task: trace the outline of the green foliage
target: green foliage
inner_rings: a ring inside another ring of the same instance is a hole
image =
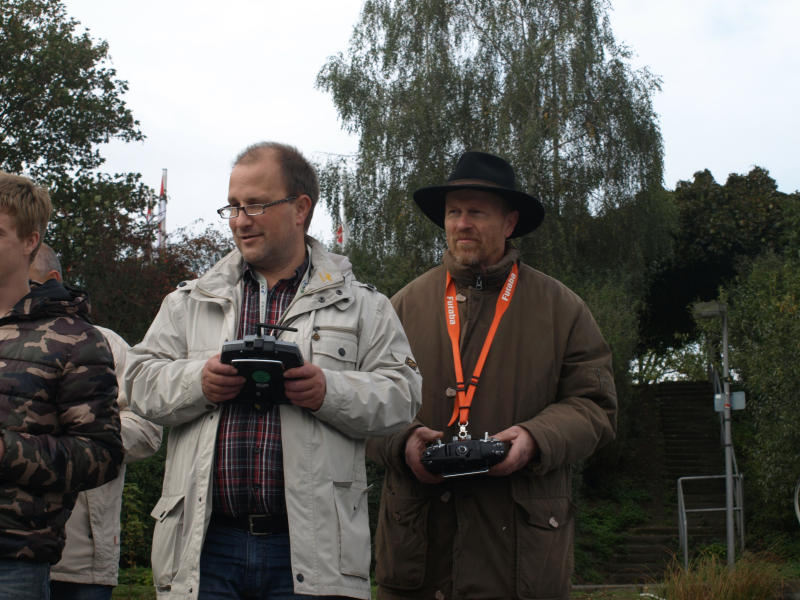
[[[648,512],[642,507],[649,498],[646,492],[628,482],[615,487],[613,495],[603,499],[583,498],[579,504],[576,525],[576,541],[574,550],[575,564],[575,580],[582,582],[595,582],[602,581],[604,577],[600,574],[604,563],[610,560],[624,538],[626,532],[648,520]]]
[[[130,255],[109,264],[97,264],[97,277],[92,284],[87,285],[93,299],[93,307],[97,305],[96,316],[99,323],[108,326],[124,335],[130,343],[135,344],[141,339],[155,316],[165,295],[174,290],[176,285],[182,281],[200,276],[231,248],[231,239],[210,227],[197,235],[183,230],[174,235],[157,254],[148,248],[144,254]]]
[[[747,422],[742,426],[749,432],[747,445],[740,446],[747,460],[748,491],[756,496],[759,509],[752,517],[782,529],[796,524],[790,500],[799,472],[796,458],[800,452],[800,415],[797,410],[800,397],[796,380],[797,366],[800,362],[800,288],[800,257],[768,253],[755,259],[721,298],[730,306],[731,361],[748,392]]]
[[[723,187],[716,183],[708,170],[695,173],[693,182],[679,181],[675,191],[676,201],[681,210],[681,241],[682,258],[717,256],[754,256],[766,250],[775,250],[783,224],[781,217],[787,195],[777,192],[777,184],[769,175],[768,171],[760,167],[755,167],[746,175],[731,174]]]
[[[539,196],[547,211],[544,223],[534,234],[515,241],[525,261],[566,283],[587,300],[613,351],[617,382],[623,385],[638,342],[638,314],[653,265],[670,253],[678,215],[672,197],[662,191],[662,142],[651,100],[660,83],[646,70],[632,70],[629,51],[615,43],[607,17],[608,3],[603,0],[541,2],[424,0],[368,0],[352,34],[348,51],[332,57],[318,74],[318,86],[331,94],[345,129],[360,136],[357,156],[330,161],[320,169],[321,190],[331,212],[344,218],[350,234],[346,250],[357,276],[390,295],[440,261],[445,244],[443,232],[423,216],[411,199],[413,189],[445,181],[458,156],[466,150],[486,150],[503,156],[514,166],[519,187]]]
[[[162,297],[175,283],[191,273],[191,264],[180,256],[153,256],[154,229],[145,216],[156,200],[151,189],[141,183],[139,174],[104,175],[92,171],[104,162],[97,147],[115,138],[127,141],[142,140],[142,135],[123,99],[127,86],[110,66],[107,43],[93,40],[67,13],[59,0],[0,0],[0,169],[28,174],[50,190],[54,209],[45,241],[52,245],[61,258],[65,282],[89,290],[96,322],[112,327],[130,341],[138,341]]]
[[[607,279],[594,278],[584,280],[581,285],[575,285],[576,290],[585,300],[598,324],[604,337],[612,348],[615,380],[623,383],[627,378],[628,363],[633,355],[637,344],[638,321],[636,308],[639,300],[627,284],[623,273],[610,274]],[[613,278],[616,274],[620,278]]]
[[[152,571],[150,567],[138,567],[127,567],[120,570],[118,581],[120,585],[152,585]]]
[[[90,294],[95,321],[110,327],[129,340],[138,332],[138,322],[144,318],[139,306],[152,302],[149,296],[144,296],[159,279],[158,275],[145,267],[152,262],[151,250],[154,240],[154,228],[146,223],[146,211],[155,202],[152,190],[142,184],[138,174],[114,175],[79,173],[73,176],[63,175],[51,180],[50,191],[54,209],[45,239],[60,257],[64,282],[87,290]],[[135,275],[144,268],[149,278],[145,281]],[[162,284],[156,291],[162,296],[166,289]]]
[[[134,202],[125,194],[138,194],[147,199],[148,191],[138,184],[132,188],[122,181],[104,186],[107,195],[94,195],[95,201],[102,209],[92,208],[78,196],[67,194],[65,201],[61,190],[54,191],[54,200],[62,217],[56,220],[46,241],[51,244],[61,258],[65,282],[84,288],[89,292],[95,321],[116,331],[133,345],[140,340],[152,321],[165,295],[180,282],[200,275],[231,249],[231,239],[210,226],[199,234],[184,230],[174,233],[158,253],[153,248],[153,228],[144,222],[144,216],[125,211],[124,205]],[[86,194],[92,193],[88,184]],[[139,177],[129,176],[135,182]]]
[[[115,138],[130,141],[144,138],[123,99],[128,83],[116,78],[116,71],[108,65],[108,44],[93,40],[87,32],[78,31],[78,22],[67,16],[63,4],[58,0],[0,0],[0,168],[12,172],[26,172],[35,177],[64,175],[77,169],[92,169],[104,162],[95,146]]]
[[[734,280],[740,262],[753,258],[766,251],[784,252],[789,248],[797,250],[798,194],[784,194],[777,191],[777,185],[766,169],[755,167],[746,175],[730,174],[724,186],[715,182],[708,170],[695,172],[693,181],[679,181],[673,194],[679,217],[679,228],[676,233],[674,255],[662,257],[648,294],[642,324],[642,351],[653,349],[662,355],[668,348],[680,346],[680,334],[688,334],[689,341],[696,340],[696,331],[688,306],[694,301],[715,299],[719,288]]]
[[[576,3],[564,0],[554,2],[419,0],[368,0],[352,35],[349,50],[330,59],[318,76],[318,86],[331,93],[345,128],[361,137],[356,159],[330,162],[321,172],[323,194],[333,215],[343,214],[352,236],[347,252],[355,257],[356,270],[372,268],[361,260],[381,266],[373,282],[383,290],[395,290],[399,276],[416,275],[439,261],[443,245],[442,233],[424,218],[409,199],[412,189],[444,181],[459,154],[468,149],[493,151],[507,158],[515,167],[520,187],[538,195],[549,212],[542,229],[520,246],[524,256],[537,258],[535,264],[565,272],[582,261],[573,251],[592,214],[631,203],[639,192],[659,189],[662,175],[662,143],[650,99],[659,82],[646,71],[633,71],[628,64],[629,52],[615,44],[606,16],[607,4],[601,0]]]
[[[234,245],[232,239],[229,234],[223,233],[212,225],[206,225],[204,230],[198,232],[189,228],[183,228],[170,235],[168,246],[168,251],[179,259],[193,277],[199,277],[211,268],[222,258],[233,249]],[[202,225],[202,219],[195,224]]]
[[[162,447],[151,457],[127,465],[126,477],[121,515],[121,565],[127,567],[150,565],[150,552],[154,521],[149,514],[161,495],[168,434],[168,430],[164,430]]]
[[[151,189],[142,183],[140,174],[120,174],[112,176],[105,174],[81,172],[73,175],[63,175],[49,180],[49,187],[53,210],[45,239],[58,253],[62,263],[64,279],[80,286],[88,286],[95,275],[94,269],[101,269],[116,261],[148,252],[154,238],[154,228],[146,223],[146,211],[155,204],[155,197]]]
[[[152,570],[148,567],[130,567],[120,569],[118,581],[118,586],[113,589],[112,596],[113,600],[156,600],[156,595],[152,577]]]
[[[143,494],[136,482],[126,481],[123,493],[123,502],[121,514],[126,516],[121,521],[121,540],[120,563],[127,566],[147,564],[147,559],[149,555],[149,541],[152,536],[152,524],[148,530],[149,520],[149,511],[143,499]]]
[[[629,366],[632,379],[634,383],[644,385],[652,384],[666,380],[683,381],[702,381],[707,379],[707,356],[703,351],[705,344],[701,344],[690,339],[688,334],[676,333],[675,338],[676,346],[664,348],[658,351],[650,349],[638,353]]]

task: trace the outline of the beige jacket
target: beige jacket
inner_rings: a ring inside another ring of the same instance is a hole
[[[295,592],[312,595],[339,595],[369,599],[370,552],[364,438],[404,429],[413,418],[421,402],[421,381],[403,330],[387,298],[370,287],[354,280],[348,259],[329,253],[309,237],[311,265],[298,292],[281,320],[298,331],[281,333],[281,339],[297,343],[305,359],[321,367],[326,377],[326,396],[322,406],[315,414],[289,404],[280,407],[286,500],[290,530],[291,558]],[[168,295],[143,341],[131,350],[125,381],[134,411],[170,428],[162,496],[151,514],[156,520],[152,556],[153,574],[159,598],[197,598],[200,554],[211,513],[211,493],[219,408],[203,397],[200,373],[207,359],[219,352],[224,341],[235,339],[242,297],[242,257],[235,249],[200,279],[180,284],[177,290]]]
[[[126,467],[123,465],[117,478],[97,488],[81,492],[78,496],[70,517],[66,524],[66,542],[60,561],[51,567],[51,579],[65,582],[116,586],[117,581],[120,551],[120,515]],[[112,351],[120,389],[118,400],[120,407],[121,429],[126,464],[147,458],[157,451],[161,444],[162,428],[138,416],[128,409],[122,382],[128,345],[123,338],[110,329],[97,327],[105,337]]]

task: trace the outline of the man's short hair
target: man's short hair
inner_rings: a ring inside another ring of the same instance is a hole
[[[311,208],[304,224],[304,230],[308,231],[319,196],[319,183],[316,171],[306,158],[294,147],[289,145],[275,142],[259,142],[248,147],[237,156],[234,162],[234,167],[241,164],[252,164],[262,159],[268,152],[272,151],[276,153],[283,175],[287,191],[291,195],[308,195],[311,200]]]
[[[58,256],[51,246],[45,243],[42,243],[38,251],[34,261],[36,269],[42,273],[48,273],[55,270],[59,275],[63,277],[62,266],[58,257]]]
[[[0,212],[4,212],[14,219],[17,237],[24,240],[34,232],[39,232],[39,245],[43,239],[52,208],[49,194],[46,189],[36,185],[28,178],[0,171]],[[39,247],[38,245],[29,259],[32,261]]]

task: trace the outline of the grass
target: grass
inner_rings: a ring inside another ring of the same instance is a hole
[[[729,571],[723,554],[708,552],[703,554],[690,564],[690,568],[686,570],[677,562],[668,570],[663,581],[644,586],[572,590],[571,600],[766,600],[781,598],[788,587],[800,581],[800,566],[796,563],[782,561],[767,553],[745,553],[737,559],[734,569]],[[120,570],[119,585],[114,589],[113,600],[154,600],[156,596],[152,584],[151,572],[149,568],[138,567]],[[376,597],[374,584],[372,596]]]
[[[571,600],[642,600],[640,589],[638,588],[607,588],[600,590],[583,591],[577,590],[573,590],[570,596]]]
[[[120,570],[120,584],[113,590],[112,600],[155,600],[156,595],[150,579],[145,584],[138,581],[139,577],[129,578],[126,572],[131,569]],[[641,600],[638,590],[626,589],[605,589],[600,591],[577,591],[572,593],[571,600]],[[377,598],[375,587],[373,583],[372,595],[373,599]],[[142,572],[146,571],[149,576],[149,569],[137,568],[136,570]]]
[[[155,590],[152,581],[152,573],[151,569],[143,567],[131,567],[133,568],[120,569],[118,586],[114,588],[112,596],[113,600],[154,600],[156,597]]]
[[[729,569],[724,555],[713,553],[702,555],[693,562],[687,570],[675,562],[668,571],[657,595],[668,600],[706,600],[712,598],[716,600],[764,600],[782,597],[787,581],[783,567],[771,555],[746,553],[737,559],[733,569]]]

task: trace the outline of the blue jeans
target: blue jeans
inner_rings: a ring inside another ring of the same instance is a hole
[[[51,580],[51,600],[111,600],[113,587],[109,585],[89,584],[75,583]]]
[[[290,547],[288,534],[253,535],[246,531],[211,524],[207,532],[201,555],[200,566],[200,580],[198,600],[293,600],[334,598],[294,594],[293,579],[290,560]]]
[[[50,600],[49,576],[50,568],[49,563],[38,563],[12,559],[0,559],[0,600]]]

